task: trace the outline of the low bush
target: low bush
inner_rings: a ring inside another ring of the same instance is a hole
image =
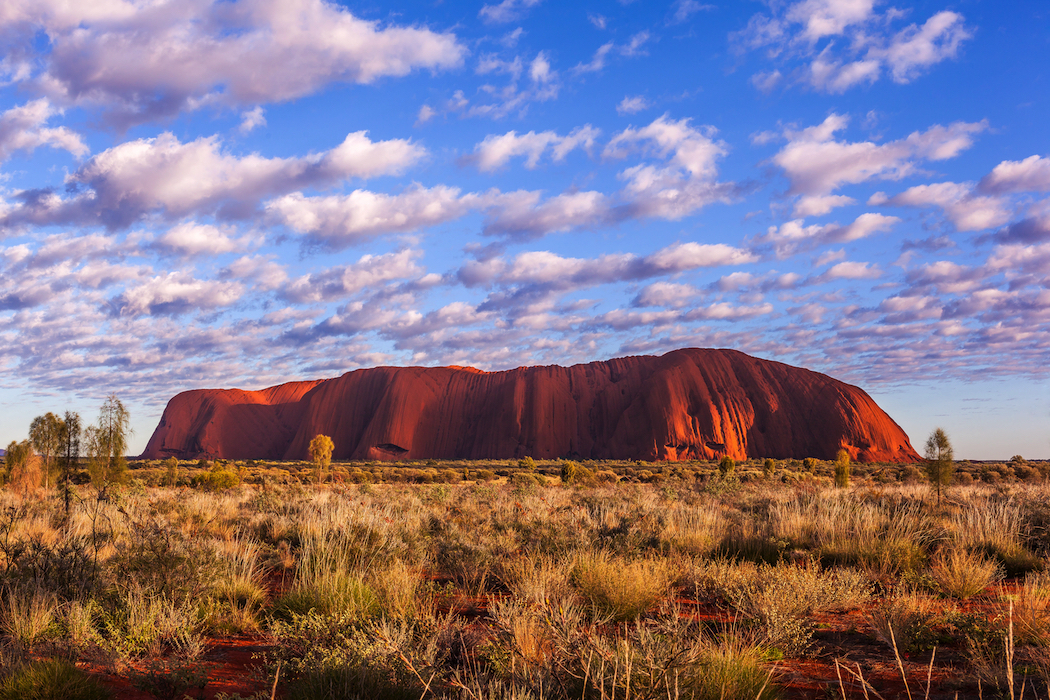
[[[574,585],[596,616],[616,621],[627,621],[635,619],[654,606],[668,594],[670,583],[673,577],[667,561],[660,559],[628,561],[608,554],[603,551],[594,551],[581,554],[577,559],[572,571],[571,578]]]
[[[111,693],[98,681],[66,660],[52,659],[31,662],[17,669],[0,683],[0,700],[106,700],[112,697]]]
[[[937,585],[939,591],[946,596],[962,600],[966,600],[980,593],[1003,577],[1002,571],[996,563],[979,554],[970,553],[958,548],[954,548],[940,554],[933,560],[930,570],[930,576]]]

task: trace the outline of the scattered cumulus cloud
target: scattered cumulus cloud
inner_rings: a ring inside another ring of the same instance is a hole
[[[37,148],[45,146],[64,150],[79,158],[85,156],[90,151],[81,136],[65,127],[47,127],[46,124],[53,115],[60,114],[60,110],[56,110],[46,98],[40,98],[20,106],[14,107],[0,114],[0,163],[6,160],[16,151],[31,153]]]
[[[802,0],[798,2],[772,4],[769,13],[753,14],[745,28],[730,35],[730,42],[737,52],[760,51],[776,66],[773,70],[755,73],[751,83],[762,92],[770,92],[787,73],[792,83],[805,85],[818,92],[841,93],[858,86],[872,84],[885,76],[897,83],[910,83],[936,65],[957,56],[962,45],[974,35],[961,14],[945,10],[936,13],[920,24],[914,23],[895,30],[907,13],[890,6],[880,13],[875,0]]]
[[[491,172],[503,166],[513,157],[526,156],[525,167],[531,169],[537,168],[541,157],[549,150],[553,162],[560,162],[572,151],[578,148],[590,151],[600,131],[588,124],[575,129],[566,136],[562,137],[551,131],[537,133],[533,131],[519,135],[514,131],[501,135],[490,135],[477,145],[472,160],[481,172]]]
[[[504,24],[518,20],[530,9],[540,4],[541,0],[503,0],[497,4],[485,4],[479,12],[479,17],[486,22],[494,24]]]
[[[419,27],[387,26],[360,18],[339,5],[318,0],[243,0],[233,5],[215,0],[178,3],[162,7],[147,3],[116,2],[70,4],[59,0],[12,0],[0,16],[0,36],[10,42],[43,30],[51,43],[42,72],[29,78],[56,103],[98,105],[113,123],[126,126],[209,105],[252,105],[287,101],[315,93],[331,83],[372,83],[382,78],[403,76],[417,69],[444,70],[461,65],[468,51],[455,35]]]
[[[617,106],[617,112],[622,115],[635,114],[649,109],[651,105],[645,97],[641,96],[625,96]]]

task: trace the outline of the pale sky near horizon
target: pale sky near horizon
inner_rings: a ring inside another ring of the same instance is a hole
[[[1050,458],[1050,4],[1045,2],[818,0],[727,2],[680,0],[559,3],[545,0],[332,3],[321,0],[5,0],[0,11],[0,446],[25,437],[34,415],[73,409],[92,421],[105,396],[114,392],[130,406],[136,432],[130,447],[141,451],[170,396],[190,388],[256,388],[378,365],[470,365],[493,371],[528,364],[571,364],[691,346],[726,347],[820,371],[866,389],[921,448],[931,429],[944,426],[962,459]]]

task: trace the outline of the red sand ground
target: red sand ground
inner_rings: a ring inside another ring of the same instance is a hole
[[[859,663],[864,680],[885,700],[894,700],[908,696],[892,651],[870,633],[867,608],[839,613],[825,613],[818,616],[813,648],[806,658],[785,660],[776,664],[773,677],[782,689],[785,700],[826,700],[830,697],[841,698],[843,690],[847,699],[866,697],[863,688],[845,669],[836,670],[836,659],[856,672]],[[242,636],[211,639],[201,663],[209,678],[201,698],[210,700],[221,692],[247,696],[260,691],[270,691],[270,683],[256,670],[260,663],[255,657],[268,649],[266,639]],[[964,666],[962,650],[952,645],[937,648],[930,680],[930,700],[977,697],[977,687],[960,683],[956,670]],[[438,607],[445,611],[454,610],[482,628],[489,626],[488,610],[493,598],[456,595],[444,600]],[[926,652],[914,656],[904,655],[902,661],[912,698],[925,698],[930,654]],[[717,625],[733,623],[733,615],[720,605],[683,598],[678,601],[684,615]],[[152,700],[153,696],[136,688],[124,678],[101,674],[105,683],[111,687],[119,700]],[[959,607],[966,611],[996,612],[993,602],[1000,594],[997,588]],[[869,691],[868,697],[877,697]]]

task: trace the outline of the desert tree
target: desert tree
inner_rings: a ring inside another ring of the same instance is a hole
[[[88,428],[85,432],[85,441],[89,457],[89,471],[92,483],[102,492],[111,484],[122,482],[127,470],[126,456],[128,439],[132,432],[130,426],[130,414],[121,401],[114,395],[109,395],[101,409],[97,425]]]
[[[720,477],[723,479],[729,478],[733,476],[735,472],[735,462],[729,455],[724,455],[720,461],[718,466]]]
[[[80,416],[77,412],[66,411],[62,423],[59,453],[60,471],[59,477],[64,503],[67,522],[70,514],[72,492],[72,476],[79,467],[81,448],[82,425]]]
[[[50,476],[53,469],[55,460],[60,451],[64,425],[62,419],[49,411],[45,415],[36,417],[31,423],[29,437],[34,448],[43,460],[44,482],[45,489],[50,487]]]
[[[850,476],[851,460],[848,451],[844,449],[840,449],[837,454],[834,466],[834,479],[836,487],[841,488],[848,488],[850,480]]]
[[[39,487],[39,475],[35,468],[32,444],[28,439],[20,442],[13,441],[8,444],[4,458],[5,464],[6,478],[9,484],[16,489],[20,488],[25,492],[32,488]]]
[[[331,463],[331,459],[334,448],[334,444],[332,440],[329,436],[318,434],[311,441],[308,448],[310,459],[314,462],[315,478],[316,483],[321,483],[324,475],[327,471]]]
[[[954,460],[953,449],[946,432],[938,426],[930,435],[925,444],[925,469],[927,477],[931,484],[936,486],[938,500],[940,504],[942,486],[946,486],[951,483],[954,470]]]

